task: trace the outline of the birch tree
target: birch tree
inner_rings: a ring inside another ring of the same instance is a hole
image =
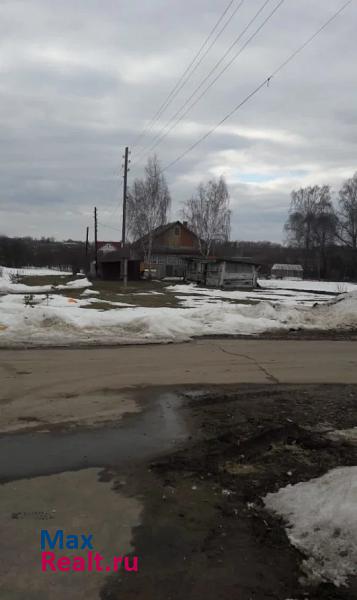
[[[127,206],[128,228],[131,235],[134,240],[141,240],[144,259],[148,264],[150,274],[151,265],[153,238],[154,230],[158,227],[166,224],[169,209],[171,201],[169,190],[164,176],[161,171],[158,159],[154,156],[149,158],[145,171],[145,175],[144,179],[136,179],[128,194]]]
[[[222,177],[217,180],[211,180],[206,183],[201,183],[198,187],[196,194],[187,200],[182,211],[183,218],[187,221],[190,228],[197,236],[200,251],[203,256],[208,256],[212,253],[217,242],[224,242],[229,240],[230,230],[230,222],[231,212],[229,208],[229,194],[225,181]]]

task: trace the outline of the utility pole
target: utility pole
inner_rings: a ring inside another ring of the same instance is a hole
[[[95,271],[96,277],[98,274],[98,251],[97,244],[98,241],[97,236],[97,209],[95,206],[94,211],[94,231],[95,251]]]
[[[88,257],[89,243],[89,228],[87,225],[86,232],[86,237],[85,250],[85,254],[86,258]]]
[[[86,275],[88,275],[90,269],[89,268],[88,254],[89,250],[89,228],[87,225],[86,230],[86,234],[85,249],[85,253],[84,266]]]
[[[125,147],[124,162],[123,188],[123,207],[122,230],[122,243],[123,249],[125,249],[126,243],[126,218],[127,196],[127,181],[128,167],[129,159],[128,161],[129,151],[128,147]],[[126,257],[124,257],[124,269],[123,278],[125,288],[127,285],[128,265],[128,261]]]

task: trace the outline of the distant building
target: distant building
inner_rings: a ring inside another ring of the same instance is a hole
[[[194,282],[208,287],[212,287],[224,289],[252,289],[257,287],[257,277],[259,269],[258,263],[248,258],[233,257],[227,258],[198,258],[187,259],[186,280]]]
[[[303,279],[303,269],[301,265],[295,264],[274,264],[271,270],[271,274],[272,278],[281,279],[299,279],[299,280]]]

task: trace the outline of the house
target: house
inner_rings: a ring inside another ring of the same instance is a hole
[[[152,245],[150,265],[144,264],[145,269],[150,268],[154,277],[159,279],[177,277],[184,278],[187,266],[186,257],[199,257],[199,246],[198,239],[194,232],[189,229],[186,222],[175,221],[159,227],[152,232]],[[146,235],[134,242],[133,248],[144,260],[149,246],[149,236]]]
[[[301,265],[297,264],[274,264],[271,270],[271,277],[277,279],[299,279],[299,280],[303,279],[303,269]]]
[[[184,278],[187,264],[185,258],[189,256],[199,256],[198,243],[198,238],[188,227],[186,222],[175,221],[159,227],[153,231],[151,237],[152,245],[150,265],[145,261],[150,240],[148,235],[144,236],[125,248],[118,242],[110,242],[102,243],[98,249],[98,276],[104,279],[118,280],[123,279],[124,267],[124,260],[128,260],[128,280],[137,280],[150,268],[153,277],[161,279],[166,277],[173,278]]]
[[[251,289],[257,287],[257,276],[259,269],[259,264],[249,258],[233,257],[221,258],[193,258],[187,259],[186,280],[194,282],[208,287],[212,287],[224,289]]]

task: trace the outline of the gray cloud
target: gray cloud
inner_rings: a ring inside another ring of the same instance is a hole
[[[217,0],[194,0],[190,4],[177,0],[135,0],[125,3],[118,0],[64,0],[55,4],[49,0],[0,1],[0,232],[15,235],[54,235],[59,238],[82,237],[87,224],[91,224],[93,206],[97,204],[101,222],[120,228],[121,156],[125,145],[131,145],[136,136],[150,120],[202,43],[224,6]],[[357,169],[356,37],[355,28],[357,9],[353,3],[325,32],[258,95],[221,128],[166,173],[173,197],[172,217],[176,217],[185,198],[191,194],[200,180],[224,174],[230,188],[233,212],[233,237],[240,238],[282,240],[282,228],[289,204],[289,194],[294,187],[315,183],[327,183],[336,188]],[[332,14],[343,3],[336,0],[287,0],[281,8],[251,44],[217,83],[155,150],[164,167],[213,126]],[[172,116],[218,59],[261,4],[263,0],[247,0],[188,84],[163,116],[160,127]],[[136,161],[134,151],[131,178],[142,175],[144,161]],[[120,237],[119,231],[102,228],[101,238]],[[147,145],[158,130],[156,126],[143,141]]]

